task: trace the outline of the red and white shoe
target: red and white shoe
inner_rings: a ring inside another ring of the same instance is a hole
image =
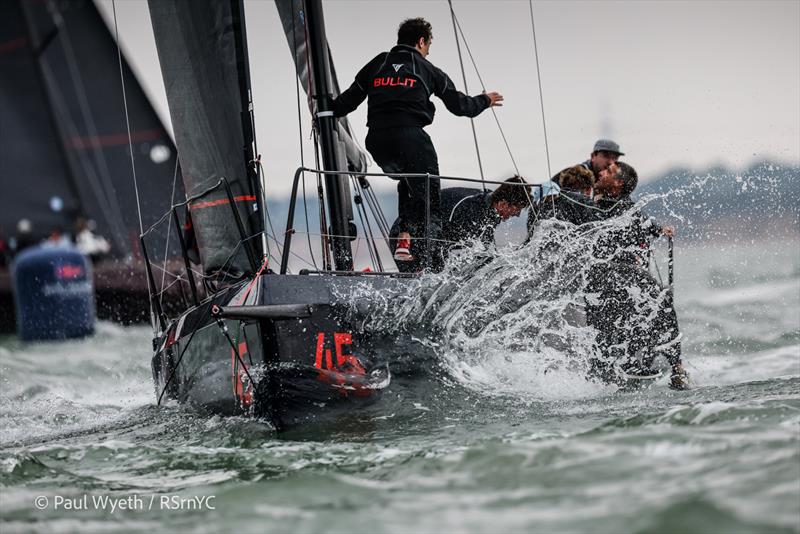
[[[412,254],[410,253],[411,243],[409,238],[405,238],[398,239],[394,254],[394,259],[398,261],[411,261],[414,259]]]

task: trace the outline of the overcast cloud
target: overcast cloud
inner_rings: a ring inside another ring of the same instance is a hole
[[[610,136],[616,139],[645,180],[677,164],[697,168],[718,163],[740,168],[764,157],[794,164],[800,162],[800,1],[535,1],[534,8],[552,172],[586,158],[596,137]],[[487,89],[501,91],[507,99],[497,113],[521,173],[536,182],[548,177],[528,0],[457,1],[454,7]],[[245,1],[258,140],[273,196],[287,193],[294,169],[301,163],[293,65],[272,0]],[[396,42],[396,28],[403,18],[423,16],[433,24],[434,41],[429,58],[463,88],[447,1],[325,0],[324,5],[328,36],[343,89],[364,63]],[[117,0],[116,7],[121,43],[126,54],[165,122],[170,120],[145,1]],[[438,113],[429,131],[439,152],[441,173],[450,175],[479,176],[469,120],[450,115],[436,98]],[[491,113],[487,112],[475,119],[486,178],[504,178],[515,171]],[[360,140],[366,135],[366,107],[366,103],[349,117]],[[481,92],[477,77],[462,45],[470,94]],[[307,141],[310,119],[307,109],[302,110],[306,157],[314,152]],[[110,0],[100,1],[101,11],[112,21]]]

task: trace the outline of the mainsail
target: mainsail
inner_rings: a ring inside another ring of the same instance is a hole
[[[187,0],[150,0],[149,5],[153,28],[187,195],[191,197],[206,192],[224,179],[230,184],[234,201],[244,223],[248,240],[242,244],[235,217],[224,188],[218,188],[189,204],[204,269],[208,273],[223,273],[234,278],[253,270],[253,266],[246,253],[246,246],[258,247],[260,242],[249,238],[260,233],[257,209],[259,192],[252,170],[248,170],[247,146],[252,143],[248,104],[243,102],[237,62],[246,63],[242,34],[238,34],[234,18],[241,15],[241,3],[237,14],[229,1],[195,2]]]
[[[47,102],[46,91],[40,79],[20,8],[16,2],[5,2],[0,5],[0,76],[4,80],[0,85],[0,204],[0,237],[13,235],[19,222],[25,218],[32,223],[33,238],[42,239],[54,228],[67,228],[71,225],[70,215],[79,211],[79,199],[48,107],[42,104]],[[21,187],[27,183],[36,187]]]
[[[313,116],[316,112],[315,101],[311,98],[312,78],[314,74],[309,63],[309,55],[304,6],[304,0],[275,0],[276,4],[289,47],[294,59],[296,70],[302,86],[307,94],[309,107]],[[349,121],[345,118],[340,118],[337,122],[337,135],[345,151],[349,170],[367,172],[367,159],[364,152],[355,141],[355,137],[350,126]],[[329,44],[327,47],[331,76],[329,85],[334,98],[339,95],[340,91]]]
[[[0,181],[3,189],[0,227],[10,234],[22,217],[31,220],[39,238],[57,226],[70,232],[77,217],[95,219],[98,231],[111,240],[113,257],[123,258],[138,254],[139,219],[129,145],[128,126],[135,160],[142,220],[145,229],[169,209],[172,202],[184,198],[182,183],[176,180],[176,149],[124,58],[120,61],[117,45],[92,0],[74,0],[67,2],[25,2],[9,1],[0,3],[0,95],[2,126]],[[166,228],[153,243],[165,244]],[[125,81],[127,108],[123,96],[120,68]],[[23,183],[32,183],[34,187],[19,187]]]

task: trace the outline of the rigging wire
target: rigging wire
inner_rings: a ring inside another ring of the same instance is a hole
[[[332,264],[331,252],[329,244],[330,239],[327,227],[327,221],[325,209],[325,203],[324,192],[322,184],[322,174],[317,174],[317,184],[320,227],[320,231],[323,253],[323,268],[330,271]],[[315,159],[316,168],[321,168],[320,161],[320,156],[317,132],[315,128],[313,130],[314,139]]]
[[[279,255],[282,253],[281,246],[277,239],[273,236],[277,235],[274,229],[274,226],[271,220],[271,216],[269,215],[269,211],[267,207],[266,202],[264,202],[264,209],[269,230],[272,232],[273,240],[275,243]],[[271,253],[269,249],[269,243],[267,231],[267,226],[264,229],[264,237],[263,241],[267,243],[267,252],[266,257],[271,258]],[[256,162],[258,166],[259,173],[263,173],[262,166],[260,159]]]
[[[538,84],[540,104],[542,116],[542,122],[547,165],[548,172],[548,176],[552,176],[550,161],[549,147],[546,127],[545,112],[543,97],[541,77],[541,73],[538,54],[538,49],[535,30],[535,26],[532,0],[529,0],[530,15],[532,32]]]
[[[296,70],[296,54],[295,57],[295,68],[296,96],[296,102],[298,122],[299,142],[299,146],[301,162],[301,166],[305,168],[304,155],[302,117],[302,111],[300,99],[300,80]],[[320,270],[317,266],[309,233],[310,229],[308,214],[307,198],[305,176],[305,172],[302,172],[302,179],[303,203],[306,228],[306,234],[309,251],[315,270]],[[292,8],[292,32],[294,51],[297,51],[297,28],[295,18],[295,10]],[[286,228],[286,232],[292,231],[292,229]]]
[[[118,29],[116,9],[116,0],[112,0],[112,8],[114,20],[115,34],[115,38],[117,46],[118,59],[123,100],[124,107],[132,173],[133,179],[140,235],[144,233],[142,219],[140,197],[135,165],[135,161],[133,149],[128,106],[125,88],[125,83]],[[155,312],[151,305],[151,323],[155,332],[157,323],[155,316]],[[148,293],[149,301],[152,302],[153,296],[152,292],[157,288],[151,288],[148,282]]]
[[[453,9],[452,0],[448,0],[455,37],[456,46],[457,48],[460,66],[464,87],[464,93],[469,94],[463,59],[458,32],[455,19],[455,13]],[[482,183],[483,191],[486,192],[486,187],[484,174],[479,146],[477,138],[475,125],[473,117],[470,117],[470,121],[475,147],[478,165]]]
[[[125,88],[125,84],[118,30],[116,11],[116,0],[112,0],[112,8],[114,17],[115,33],[115,37],[117,44],[118,60],[120,72],[120,76],[127,131],[131,165],[133,177],[140,233],[143,233],[143,228],[140,198],[135,166],[135,161],[133,149],[128,106]]]
[[[162,305],[165,292],[164,284],[167,271],[167,262],[169,247],[173,218],[171,216],[168,220],[168,225],[166,235],[162,273],[161,287],[159,293],[159,301]],[[173,179],[172,189],[170,197],[170,204],[174,203],[174,198],[177,180],[179,164],[179,159],[176,157],[175,169]],[[180,228],[175,229],[180,232]]]
[[[59,7],[52,3],[48,3],[48,10],[60,35],[71,82],[77,99],[83,124],[89,137],[86,141],[90,145],[94,161],[94,166],[82,150],[76,151],[77,156],[83,165],[88,179],[109,225],[113,229],[112,237],[122,251],[128,246],[123,237],[126,233],[121,222],[114,215],[121,212],[110,178],[111,174],[104,154],[98,143],[93,142],[99,137],[86,95],[86,90],[77,67],[77,62],[68,27],[65,23]],[[67,104],[57,86],[47,77],[52,75],[45,60],[40,60],[43,75],[48,81],[48,85],[52,90],[53,99],[58,101],[63,110],[64,119],[68,120],[76,137],[81,139],[81,133],[72,117]]]
[[[467,51],[480,83],[483,91],[486,92],[486,88],[481,75],[462,28],[454,11],[451,4],[452,18],[465,45]],[[520,172],[498,117],[494,107],[489,107],[492,113],[501,135],[508,153],[517,175],[520,175]]]
[[[266,230],[267,226],[272,227],[271,216],[270,216],[266,198],[266,174],[263,170],[260,159],[260,153],[251,164],[256,164],[257,173],[261,191],[260,192],[262,206],[264,213],[262,223],[263,230],[261,242],[262,246],[262,255],[267,258],[271,258],[271,252],[268,237],[267,239]]]

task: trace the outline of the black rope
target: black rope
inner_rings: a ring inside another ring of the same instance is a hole
[[[258,383],[254,380],[250,374],[246,364],[241,357],[238,348],[229,333],[227,326],[221,318],[217,316],[216,321],[217,325],[219,326],[223,334],[227,339],[239,362],[242,366],[248,378],[253,386],[254,390],[258,389]]]
[[[455,15],[452,4],[452,0],[448,0],[452,20],[460,66],[464,87],[464,91],[467,95],[469,93],[465,71],[458,33],[455,20]],[[475,147],[477,159],[479,167],[479,171],[482,179],[484,179],[484,174],[477,136],[474,122],[474,118],[470,117],[470,121]],[[486,192],[486,187],[485,183],[482,183],[483,191]]]
[[[355,177],[351,175],[351,180],[353,184],[354,188],[357,193],[356,207],[363,227],[368,236],[366,237],[369,254],[373,265],[378,271],[382,272],[383,268],[375,241],[368,215],[364,206],[364,192],[359,182]]]
[[[387,245],[387,247],[391,248],[389,238],[390,230],[384,214],[379,204],[377,197],[371,187],[366,189],[365,188],[366,197],[368,205],[378,225],[379,230]]]
[[[163,396],[165,393],[177,371],[178,366],[179,366],[186,351],[190,346],[196,332],[200,329],[197,325],[192,332],[188,340],[184,346],[177,361],[172,368],[170,375],[165,383],[164,387],[161,392],[158,398],[157,402],[157,406],[160,406]]]

